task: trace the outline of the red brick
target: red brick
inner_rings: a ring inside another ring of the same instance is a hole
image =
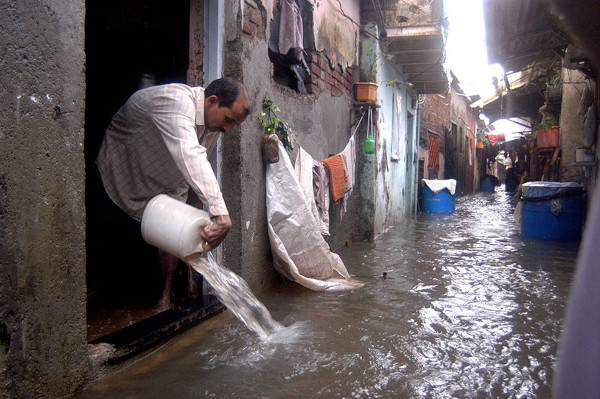
[[[257,10],[252,9],[249,14],[250,18],[250,21],[255,24],[260,26],[262,23],[262,18],[261,13]]]
[[[313,94],[317,94],[319,91],[318,86],[317,86],[313,84],[306,84],[305,87],[308,93]]]
[[[309,62],[309,69],[310,69],[312,73],[319,75],[320,71],[320,69],[318,65],[311,62],[310,64]]]
[[[320,75],[315,74],[311,74],[310,76],[311,80],[311,84],[312,83],[318,86],[319,76]]]
[[[346,83],[351,84],[351,79],[347,76],[349,75],[345,73],[343,76],[344,83],[345,81]]]
[[[318,62],[319,57],[317,53],[313,52],[312,51],[309,55],[309,60],[307,61],[317,64]]]
[[[329,70],[329,66],[327,61],[326,61],[324,56],[320,56],[318,60],[319,67],[325,70]]]
[[[331,75],[327,73],[326,73],[324,77],[324,80],[329,84],[333,86],[334,84],[335,86],[335,81]]]
[[[336,70],[334,70],[332,75],[334,79],[335,79],[339,82],[342,82],[343,80],[343,78],[341,74]]]
[[[254,35],[254,26],[249,20],[245,19],[243,25],[243,32],[248,34],[250,35]]]

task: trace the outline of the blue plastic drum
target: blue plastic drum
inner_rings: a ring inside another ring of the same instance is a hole
[[[577,240],[581,238],[586,206],[584,196],[584,186],[570,182],[565,183],[549,182],[530,182],[523,185],[521,228],[521,233],[523,237],[565,241]]]
[[[490,176],[487,176],[481,180],[481,191],[484,192],[495,192],[495,183]]]
[[[444,189],[438,193],[434,193],[427,185],[424,184],[422,194],[422,204],[421,208],[422,212],[433,212],[440,213],[455,212],[455,198],[448,189]]]

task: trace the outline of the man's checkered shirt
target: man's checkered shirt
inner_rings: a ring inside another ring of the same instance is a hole
[[[212,216],[229,215],[219,186],[207,156],[215,147],[219,133],[206,131],[204,125],[204,88],[178,84],[169,84],[145,89],[135,92],[113,118],[108,127],[96,162],[99,168],[104,186],[111,199],[124,211],[136,220],[141,220],[144,209],[150,199],[159,194],[163,193],[185,202],[190,187],[196,192]]]

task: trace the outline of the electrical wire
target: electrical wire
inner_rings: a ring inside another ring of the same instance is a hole
[[[351,18],[353,17],[348,16],[343,9],[343,7],[340,1],[341,0],[337,0],[337,1],[339,5],[339,10],[342,15],[343,16],[349,20],[354,24],[362,31],[371,36],[377,40],[380,38],[370,32],[364,28],[358,23]]]

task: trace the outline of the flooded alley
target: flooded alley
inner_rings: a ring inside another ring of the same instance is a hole
[[[167,342],[121,372],[93,385],[76,398],[198,398],[352,398],[549,397],[557,346],[569,287],[575,264],[578,244],[523,240],[512,216],[514,205],[508,195],[499,189],[496,193],[482,193],[458,198],[454,214],[419,214],[417,218],[388,231],[372,243],[358,243],[339,251],[349,272],[367,284],[357,291],[341,293],[312,292],[286,281],[279,286],[259,296],[276,320],[289,327],[272,342],[263,342],[227,311]]]

